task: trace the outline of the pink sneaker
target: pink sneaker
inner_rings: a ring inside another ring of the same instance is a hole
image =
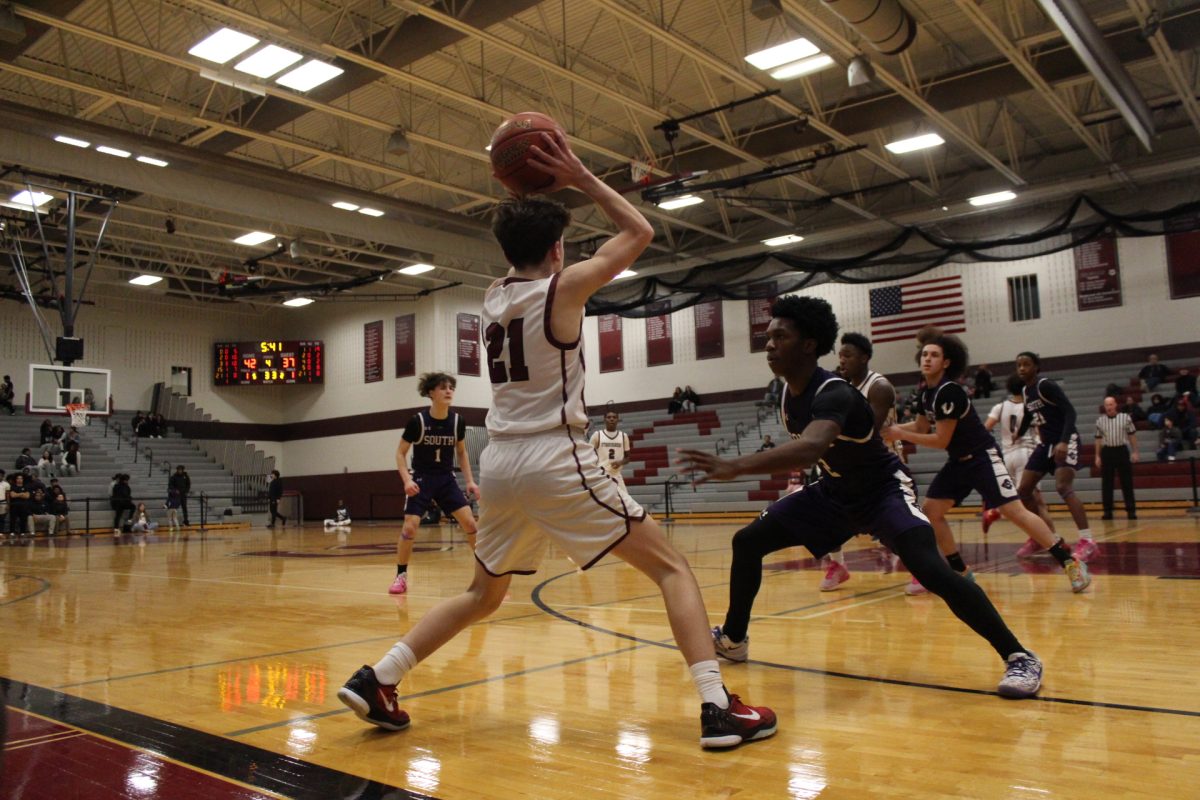
[[[1082,562],[1086,562],[1092,559],[1099,550],[1093,539],[1080,539],[1076,544],[1072,552],[1073,557]]]
[[[395,578],[388,590],[389,594],[396,595],[405,594],[407,590],[407,573],[399,573]]]
[[[831,561],[819,586],[820,591],[825,592],[836,590],[842,584],[850,579],[850,574],[847,568],[842,564],[835,561]]]
[[[989,508],[984,510],[982,517],[982,532],[986,535],[993,523],[997,521],[1000,518],[1001,514],[999,510]]]
[[[1015,553],[1018,558],[1027,558],[1044,551],[1044,548],[1032,539],[1028,539],[1026,543]]]
[[[905,594],[909,596],[917,596],[927,594],[928,590],[914,577],[905,588]]]

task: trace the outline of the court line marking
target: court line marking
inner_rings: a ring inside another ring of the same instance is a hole
[[[32,599],[40,594],[49,590],[51,583],[47,579],[31,575],[15,573],[4,577],[4,583],[10,583],[19,580],[28,580],[40,582],[41,586],[34,592],[0,602],[1,607]]]

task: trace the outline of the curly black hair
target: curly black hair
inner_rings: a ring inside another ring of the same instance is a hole
[[[1033,362],[1036,367],[1040,370],[1041,362],[1039,355],[1030,351],[1023,351],[1017,354],[1016,358],[1027,357]]]
[[[817,297],[796,295],[789,295],[779,298],[773,303],[771,309],[772,317],[790,320],[802,337],[814,339],[816,343],[816,354],[818,358],[831,352],[837,337],[838,323],[831,306],[826,300]]]
[[[918,360],[921,349],[928,345],[934,345],[940,348],[948,364],[945,370],[944,377],[951,380],[955,380],[964,373],[969,362],[969,355],[968,348],[959,337],[943,333],[938,329],[935,329],[923,339],[918,350]]]
[[[865,335],[855,332],[849,332],[842,335],[841,340],[841,345],[849,345],[854,347],[861,351],[869,360],[873,355],[873,347],[870,341]]]
[[[571,221],[571,215],[563,204],[551,200],[523,198],[506,200],[498,204],[494,212],[492,231],[510,264],[519,269],[538,265],[544,260],[551,247],[562,238],[563,232]]]
[[[424,373],[419,377],[418,388],[421,397],[429,397],[430,393],[436,389],[444,383],[448,384],[451,389],[455,389],[457,382],[455,377],[449,374],[441,372]]]

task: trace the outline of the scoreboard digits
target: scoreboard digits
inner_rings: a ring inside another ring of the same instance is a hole
[[[214,347],[214,384],[218,386],[295,384],[323,384],[323,341],[293,341],[265,340],[253,342],[216,343]]]

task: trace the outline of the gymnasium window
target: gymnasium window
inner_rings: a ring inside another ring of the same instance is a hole
[[[1024,321],[1040,318],[1040,306],[1036,274],[1008,277],[1008,291],[1011,321]]]

